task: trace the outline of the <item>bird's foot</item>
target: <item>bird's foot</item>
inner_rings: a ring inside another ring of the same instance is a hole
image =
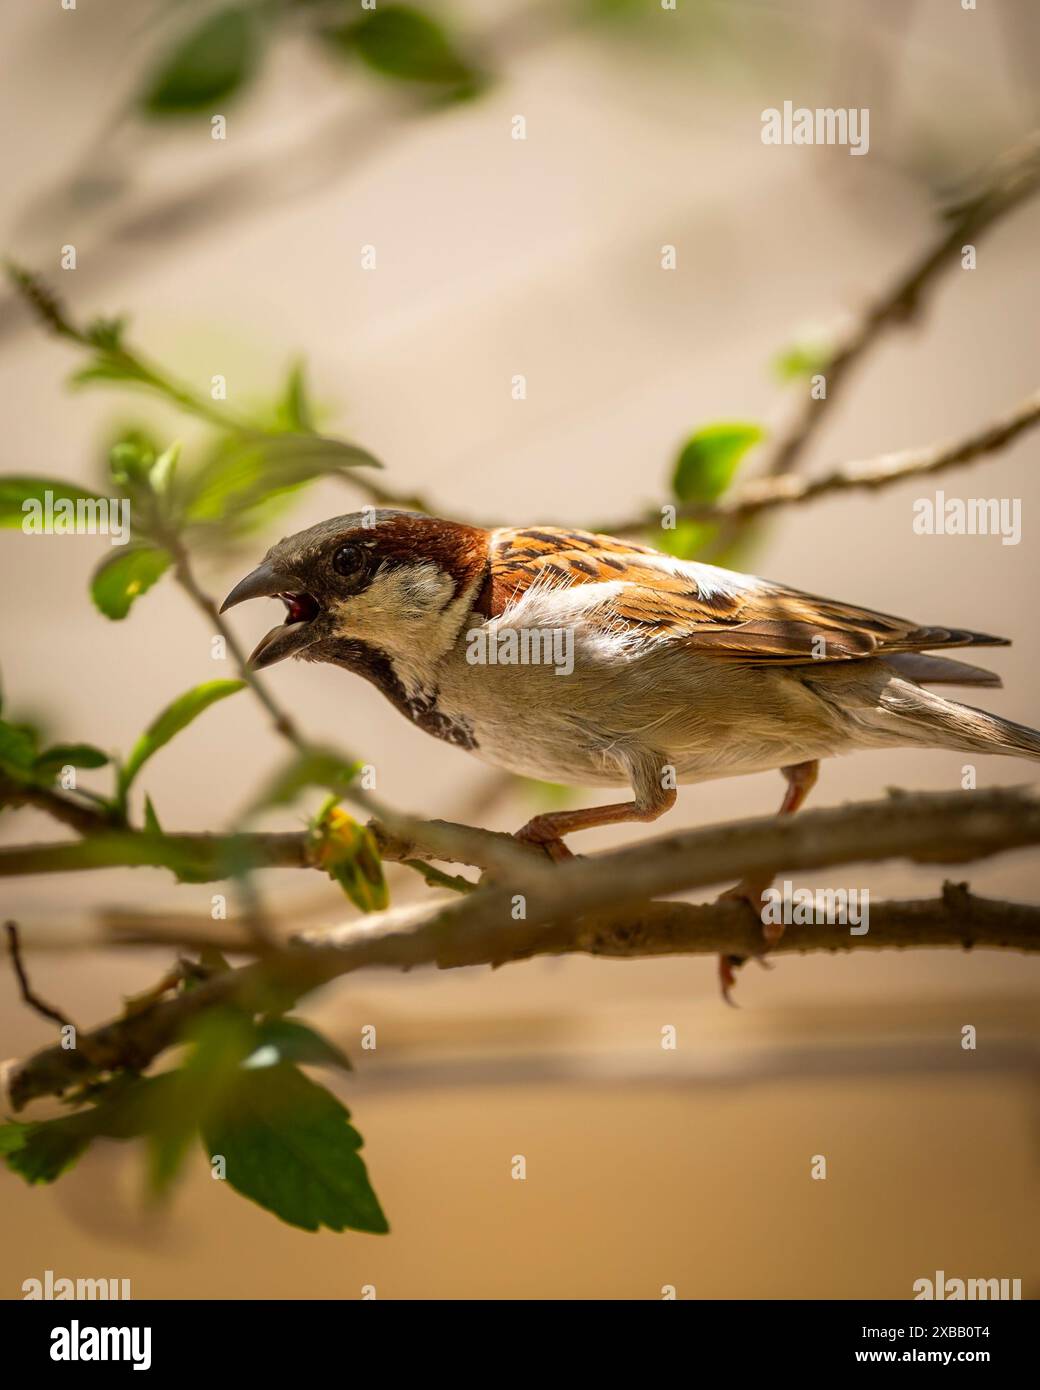
[[[772,884],[773,876],[759,875],[745,878],[719,895],[718,901],[737,901],[746,903],[761,921],[762,917],[762,897]],[[738,1007],[731,995],[736,983],[735,970],[745,963],[746,957],[735,955],[720,955],[718,959],[718,970],[721,994],[725,1002],[732,1007]],[[772,968],[765,956],[768,951],[773,948],[782,936],[784,928],[783,923],[762,922],[763,947],[752,956],[764,968]]]
[[[554,834],[538,824],[540,818],[536,817],[515,833],[513,838],[519,842],[540,849],[554,862],[562,862],[575,858],[574,854],[559,836]]]

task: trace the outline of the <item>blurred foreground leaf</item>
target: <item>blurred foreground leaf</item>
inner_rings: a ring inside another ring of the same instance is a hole
[[[256,1049],[242,1064],[248,1068],[266,1067],[281,1062],[335,1066],[349,1071],[353,1069],[347,1054],[301,1020],[286,1016],[269,1019],[258,1026],[256,1032]]]
[[[184,693],[163,710],[136,743],[120,775],[120,788],[124,795],[145,763],[149,759],[212,704],[242,689],[246,683],[241,680],[215,680],[200,684]]]
[[[291,759],[274,777],[256,799],[250,809],[252,815],[275,807],[290,805],[308,788],[315,787],[333,793],[338,797],[345,796],[363,766],[357,762],[349,763],[333,751],[315,749]]]
[[[141,96],[141,105],[150,115],[163,116],[207,112],[214,115],[213,104],[235,94],[252,78],[257,67],[261,50],[261,27],[258,7],[228,6],[208,16],[178,44],[159,66]]]
[[[483,74],[463,56],[440,24],[422,11],[407,5],[383,5],[354,22],[328,33],[327,37],[339,48],[356,52],[370,68],[388,78],[440,88],[439,94],[450,100],[464,99],[476,94],[484,83]]]
[[[8,475],[0,477],[0,526],[7,528],[22,527],[35,515],[43,517],[48,493],[51,493],[51,507],[61,504],[70,504],[74,511],[78,500],[96,501],[99,495],[78,484],[46,477]],[[26,502],[39,504],[24,508]]]

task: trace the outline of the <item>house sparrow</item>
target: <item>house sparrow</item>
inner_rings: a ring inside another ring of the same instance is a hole
[[[512,773],[567,783],[631,787],[633,800],[536,816],[516,834],[559,858],[569,855],[561,837],[582,829],[628,821],[654,821],[674,804],[677,785],[778,768],[788,781],[781,814],[797,811],[816,779],[819,759],[858,749],[907,746],[1040,758],[1040,732],[946,699],[925,687],[938,684],[1000,686],[998,675],[950,658],[925,654],[933,649],[1007,644],[1005,639],[943,626],[929,626],[803,593],[761,579],[668,555],[634,542],[552,526],[487,530],[410,512],[372,509],[328,520],[279,542],[229,594],[220,611],[257,596],[279,597],[287,617],[260,641],[249,661],[258,670],[290,656],[341,666],[368,679],[418,727]],[[768,884],[747,881],[732,891],[755,903]],[[732,961],[722,962],[724,989],[732,982]]]

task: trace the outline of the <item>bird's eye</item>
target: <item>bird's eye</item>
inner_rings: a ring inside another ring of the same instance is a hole
[[[364,555],[359,546],[347,544],[337,549],[332,558],[332,566],[336,573],[344,577],[353,577],[357,575],[363,566]]]

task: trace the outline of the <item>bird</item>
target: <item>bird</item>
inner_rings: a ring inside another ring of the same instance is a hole
[[[1000,687],[999,675],[935,651],[1009,644],[1007,639],[961,628],[922,624],[672,554],[632,540],[552,525],[486,528],[392,508],[370,507],[317,524],[279,541],[229,593],[220,612],[257,597],[279,598],[286,618],[260,640],[248,662],[257,671],[289,658],[338,666],[369,681],[418,728],[512,774],[582,786],[628,787],[631,799],[534,815],[515,835],[559,861],[572,855],[563,837],[597,826],[656,820],[674,805],[678,785],[779,769],[787,784],[779,815],[796,813],[816,783],[820,760],[862,749],[910,747],[1040,758],[1040,732],[934,692],[933,685]],[[747,878],[726,893],[757,906],[770,881]],[[728,1000],[739,957],[721,957],[718,973]],[[763,926],[765,949],[774,944],[783,925]]]

